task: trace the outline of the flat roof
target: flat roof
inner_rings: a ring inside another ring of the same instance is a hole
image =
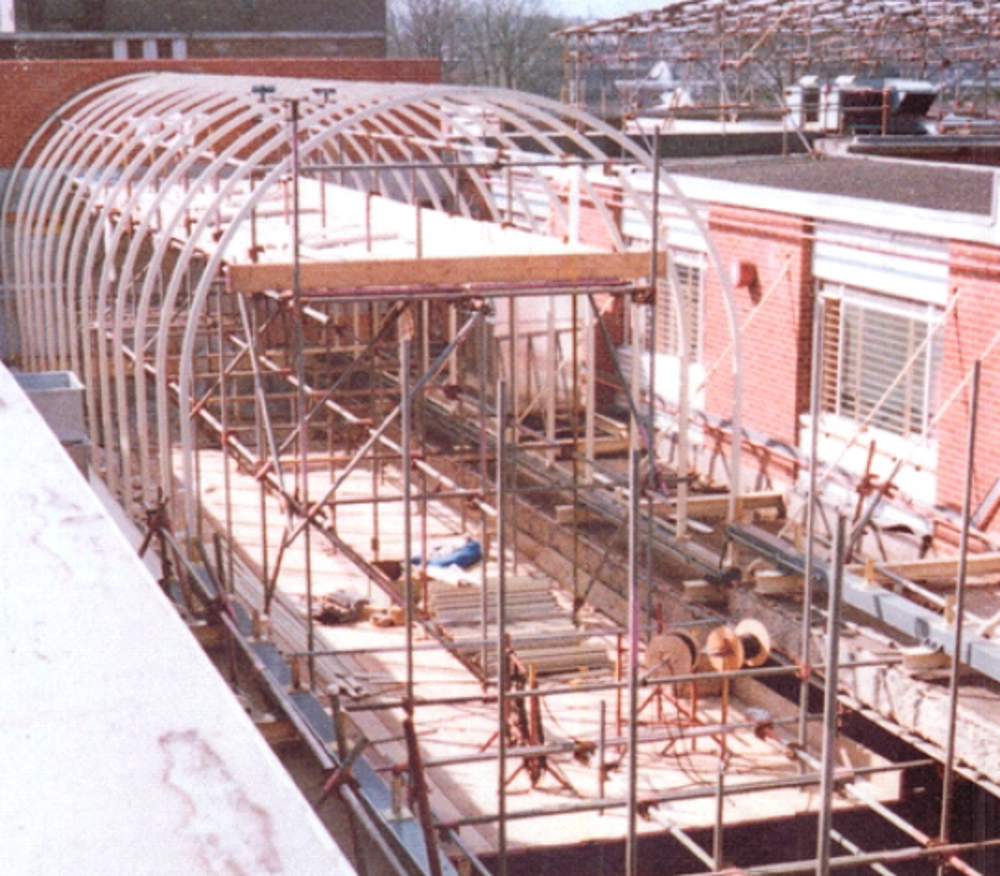
[[[5,720],[0,721],[0,785],[6,790],[0,799],[5,872],[57,876],[86,873],[172,874],[235,873],[253,876],[355,873],[153,578],[10,373],[0,365],[0,457],[3,461],[3,501],[0,508],[0,620],[3,624],[3,646],[0,650],[0,695]]]
[[[910,161],[896,161],[841,157],[825,157],[814,159],[804,157],[776,158],[670,163],[667,168],[673,173],[715,180],[777,189],[856,198],[927,209],[988,216],[992,214],[995,183],[993,171],[989,169],[948,166]]]

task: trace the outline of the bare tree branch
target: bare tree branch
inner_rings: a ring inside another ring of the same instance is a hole
[[[390,41],[395,54],[411,54],[441,59],[445,80],[466,84],[487,85],[557,95],[561,78],[561,47],[549,35],[564,26],[566,21],[545,12],[543,0],[396,0],[390,12]]]

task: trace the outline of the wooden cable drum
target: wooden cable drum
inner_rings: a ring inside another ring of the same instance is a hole
[[[715,629],[710,633],[706,641],[705,652],[713,669],[718,672],[724,672],[737,670],[743,666],[745,657],[743,643],[732,628],[727,626],[723,626]]]
[[[735,633],[742,643],[744,651],[744,665],[750,667],[758,667],[763,665],[767,660],[771,652],[771,638],[763,623],[753,619],[747,619],[740,622],[735,629]]]
[[[687,675],[692,673],[697,656],[697,648],[693,638],[683,633],[674,632],[653,636],[646,649],[646,680],[655,682],[668,681],[673,677]]]
[[[769,633],[760,621],[749,619],[740,622],[735,629],[725,626],[713,630],[708,637],[705,652],[713,669],[718,672],[735,670],[745,667],[759,667],[765,663],[771,653],[771,642]]]

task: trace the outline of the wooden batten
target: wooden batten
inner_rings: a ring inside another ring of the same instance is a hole
[[[189,628],[201,646],[209,651],[221,649],[225,644],[225,631],[224,627],[218,624],[211,624],[204,622],[196,622],[189,624]]]
[[[801,593],[804,588],[804,580],[802,576],[792,573],[783,573],[776,570],[766,569],[759,569],[753,577],[754,591],[760,595],[771,596],[792,595]]]
[[[297,730],[290,722],[281,720],[267,720],[256,722],[256,727],[268,743],[273,746],[288,743],[296,742],[299,738]]]
[[[955,557],[946,559],[934,558],[912,561],[884,563],[873,567],[870,573],[872,582],[880,584],[890,581],[889,577],[881,573],[880,568],[912,581],[924,582],[924,586],[938,585],[948,588],[954,586],[957,577],[959,560]],[[968,575],[987,575],[1000,572],[1000,552],[981,553],[967,556],[966,569]],[[865,574],[865,567],[861,565],[850,565],[847,570],[859,574]]]
[[[300,269],[300,284],[303,289],[323,289],[407,286],[459,286],[469,284],[510,283],[578,283],[634,280],[649,276],[649,252],[597,253],[566,252],[538,254],[509,254],[484,256],[349,260],[330,262],[303,262]],[[228,269],[230,289],[246,294],[293,288],[293,266],[289,263],[259,263],[255,264],[231,264]]]
[[[687,515],[695,519],[724,519],[728,514],[730,499],[730,493],[689,495],[687,499]],[[744,512],[755,512],[773,510],[782,516],[784,512],[784,494],[777,491],[765,491],[740,494],[737,505]],[[657,512],[672,517],[677,513],[677,503],[674,499],[667,501],[656,501],[653,506]]]
[[[570,505],[556,505],[554,511],[555,522],[561,525],[568,525],[572,523],[574,518],[574,506]],[[576,508],[575,514],[577,522],[582,523],[600,521],[604,519],[600,514],[582,506]]]
[[[726,595],[718,586],[703,579],[691,579],[682,582],[683,590],[683,598],[686,603],[717,606],[726,604]]]

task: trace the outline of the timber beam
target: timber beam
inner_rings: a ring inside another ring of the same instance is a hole
[[[602,253],[567,252],[563,253],[485,255],[452,257],[347,260],[327,262],[303,262],[300,268],[300,285],[303,290],[323,290],[376,288],[449,286],[454,287],[494,284],[543,284],[582,285],[632,281],[648,278],[650,259],[648,252]],[[234,292],[249,294],[293,288],[293,267],[291,263],[238,263],[228,266],[229,288]]]

